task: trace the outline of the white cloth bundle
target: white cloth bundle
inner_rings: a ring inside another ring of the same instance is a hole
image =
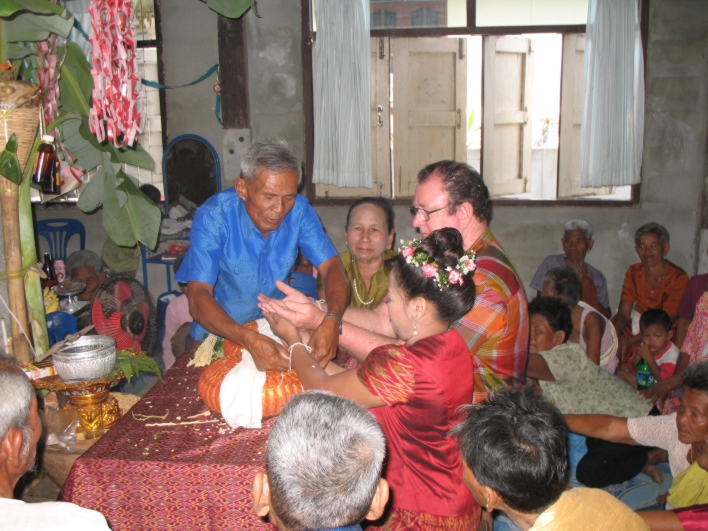
[[[242,361],[227,373],[220,387],[220,398],[221,412],[228,425],[233,428],[241,427],[252,428],[262,428],[262,392],[266,379],[266,373],[257,369],[250,353],[245,348],[242,352]],[[259,333],[272,339],[278,343],[283,343],[273,334],[267,321],[262,318],[256,321]]]

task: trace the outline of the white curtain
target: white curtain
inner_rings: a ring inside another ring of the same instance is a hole
[[[314,66],[314,110],[315,130],[313,182],[348,187],[372,187],[372,170],[370,108],[370,17],[368,0],[315,0],[317,31]]]
[[[639,183],[643,143],[644,103],[644,73],[642,47],[637,0],[589,0],[585,57],[585,96],[583,118],[581,129],[581,185],[585,187],[619,186]]]

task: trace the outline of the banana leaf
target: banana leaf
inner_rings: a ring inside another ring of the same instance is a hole
[[[61,67],[61,74],[59,82],[61,95],[60,100],[60,107],[62,112],[71,113],[77,113],[88,118],[91,105],[91,94],[94,87],[93,79],[91,75],[91,68],[82,50],[76,43],[71,42],[59,47],[58,53],[59,57],[65,57]]]
[[[25,174],[19,189],[19,217],[22,263],[23,268],[37,263],[38,259],[35,244],[35,237],[32,210],[30,199],[30,177],[35,166],[40,141],[37,139],[33,145],[29,159],[25,169]],[[29,271],[24,278],[25,294],[29,321],[32,332],[35,353],[38,356],[50,349],[42,291],[39,274]]]
[[[65,12],[64,8],[53,3],[48,0],[0,0],[0,17],[9,17],[19,11],[28,11],[34,13],[47,15],[56,14],[61,14]]]
[[[48,38],[50,33],[55,33],[63,37],[67,37],[73,26],[73,16],[68,19],[58,15],[39,15],[23,12],[13,17],[4,27],[6,31],[5,36],[6,42],[34,42],[44,40]]]
[[[7,43],[5,46],[5,54],[7,60],[13,60],[22,59],[28,56],[32,55],[36,53],[35,51],[27,47],[18,45],[13,43]]]
[[[17,136],[13,133],[8,140],[4,150],[0,156],[0,174],[15,184],[19,185],[22,177],[19,162],[17,156]]]

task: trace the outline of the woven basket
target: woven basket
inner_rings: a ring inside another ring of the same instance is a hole
[[[8,140],[13,133],[16,135],[18,142],[17,156],[19,161],[21,170],[24,171],[29,155],[31,149],[36,137],[39,121],[40,106],[31,108],[17,108],[7,111],[0,109],[0,151],[4,150]]]
[[[220,387],[228,372],[242,360],[242,347],[226,339],[224,345],[224,357],[210,364],[201,375],[198,384],[198,392],[205,403],[211,410],[221,413],[220,402]],[[262,392],[263,418],[278,415],[289,399],[302,391],[303,387],[294,370],[285,373],[276,371],[266,371],[266,380]]]

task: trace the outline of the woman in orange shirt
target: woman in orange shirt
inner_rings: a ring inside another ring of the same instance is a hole
[[[665,311],[672,317],[672,323],[676,323],[678,306],[689,278],[683,270],[665,258],[670,249],[670,237],[666,228],[659,224],[652,222],[641,226],[635,234],[635,248],[641,263],[629,266],[625,278],[618,313],[613,320],[620,341],[619,352],[620,360],[629,363],[641,340],[639,328],[639,316],[648,309],[660,309]]]

